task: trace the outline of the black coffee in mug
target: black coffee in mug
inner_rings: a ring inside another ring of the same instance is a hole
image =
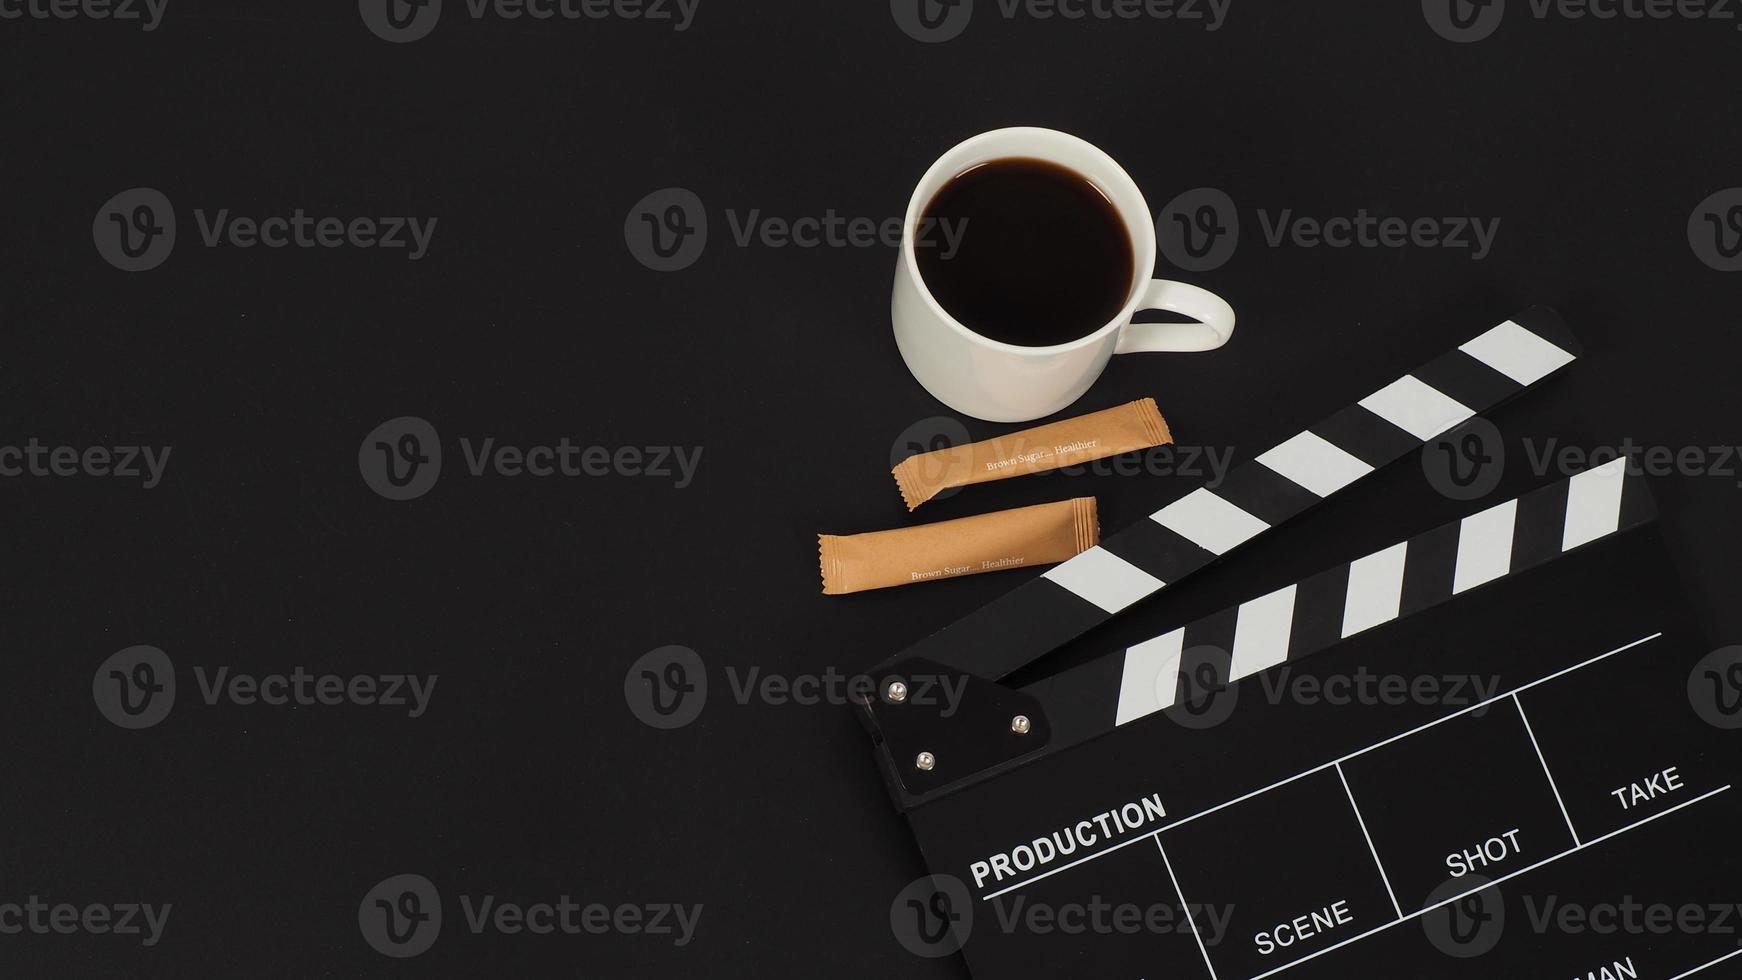
[[[925,210],[915,252],[921,276],[930,293],[954,319],[984,337],[1018,346],[1047,347],[1075,341],[1107,325],[1125,307],[1134,279],[1134,251],[1130,235],[1112,201],[1088,178],[1059,164],[1032,158],[1005,158],[982,163],[954,177],[937,192]]]

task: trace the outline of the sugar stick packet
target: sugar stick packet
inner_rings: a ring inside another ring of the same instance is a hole
[[[1173,437],[1153,398],[1146,398],[1106,410],[978,442],[910,456],[896,466],[892,472],[910,512],[945,489],[1031,474],[1171,443]]]
[[[818,535],[824,595],[836,595],[1001,570],[1046,565],[1066,560],[1098,544],[1099,529],[1095,497],[1084,497],[913,527],[845,536]]]

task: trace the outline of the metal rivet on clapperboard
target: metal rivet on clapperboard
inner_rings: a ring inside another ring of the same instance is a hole
[[[1025,715],[1018,714],[1012,719],[1011,728],[1012,732],[1019,735],[1025,735],[1029,733],[1032,727],[1031,720]]]
[[[908,694],[908,689],[904,682],[898,681],[893,681],[888,685],[887,692],[888,699],[892,702],[897,703],[905,701]]]
[[[931,771],[935,768],[936,762],[935,756],[930,752],[921,752],[917,757],[915,763],[916,767],[922,771]]]

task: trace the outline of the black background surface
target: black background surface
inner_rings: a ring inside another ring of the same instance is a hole
[[[1169,21],[1003,20],[989,0],[960,39],[920,45],[897,29],[887,4],[704,0],[688,32],[644,22],[474,19],[454,0],[428,39],[391,45],[367,31],[355,5],[172,0],[158,30],[92,20],[0,20],[1,171],[10,195],[0,242],[0,444],[173,445],[163,485],[94,478],[0,478],[5,554],[1,900],[174,903],[158,947],[115,936],[0,936],[7,976],[92,976],[962,976],[958,962],[914,960],[890,936],[889,901],[922,867],[845,708],[735,704],[725,671],[808,673],[865,667],[1014,585],[1022,572],[837,599],[819,596],[814,536],[910,523],[886,469],[898,433],[946,411],[910,379],[888,333],[891,248],[737,248],[726,215],[897,217],[927,164],[960,138],[1007,124],[1053,125],[1098,143],[1128,168],[1157,210],[1182,190],[1213,185],[1238,201],[1246,230],[1227,266],[1182,277],[1226,295],[1242,316],[1234,343],[1213,355],[1120,357],[1073,413],[1154,394],[1183,444],[1232,448],[1241,460],[1533,302],[1556,304],[1585,340],[1587,361],[1498,416],[1509,438],[1705,447],[1738,442],[1734,276],[1708,269],[1688,246],[1688,216],[1711,193],[1737,184],[1736,22],[1537,19],[1517,0],[1493,38],[1462,46],[1435,36],[1416,3],[1234,3],[1220,31]],[[1435,495],[1411,462],[1138,614],[1066,654],[1105,650],[1473,508]],[[1666,531],[1714,640],[1737,637],[1737,474],[1659,481]],[[467,935],[455,897],[680,903],[706,906],[696,938]],[[192,666],[240,671],[440,674],[430,712],[415,720],[389,708],[204,705]],[[459,437],[503,442],[705,446],[697,481],[467,477]],[[438,217],[430,253],[200,247],[193,209],[242,213]],[[1255,212],[1351,216],[1359,209],[1406,218],[1470,215],[1502,221],[1494,253],[1480,262],[1457,250],[1268,247]],[[919,513],[927,521],[1092,492],[1113,529],[1198,484],[1192,477],[1047,476],[969,490]],[[447,899],[448,924],[434,949],[413,961],[385,960],[358,935],[358,901],[385,876],[427,874]],[[161,726],[122,732],[92,706],[91,674],[106,656],[134,643],[160,646],[178,665],[182,699]],[[376,425],[400,414],[427,418],[442,435],[448,468],[428,496],[398,504],[374,494],[358,475],[357,446]],[[639,655],[669,643],[697,650],[714,689],[700,721],[670,733],[644,727],[625,706],[623,674]],[[676,185],[700,195],[714,227],[706,255],[681,273],[649,272],[624,247],[624,217],[649,192]],[[175,203],[182,237],[163,267],[131,275],[108,266],[92,245],[92,216],[130,187],[157,187]],[[1498,495],[1547,480],[1512,465]],[[967,420],[975,439],[1009,429]]]

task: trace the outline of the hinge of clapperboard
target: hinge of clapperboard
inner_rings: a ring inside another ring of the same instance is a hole
[[[859,707],[895,804],[904,811],[1096,736],[1172,702],[1167,671],[1180,672],[1181,630],[1019,690],[999,680],[1228,554],[1258,535],[1319,505],[1326,498],[1542,381],[1579,357],[1580,346],[1558,313],[1539,306],[1515,316],[1233,469],[1215,489],[1199,488],[908,648],[872,670],[879,692]],[[1339,577],[1398,575],[1404,564],[1450,554],[1453,565],[1445,596],[1399,597],[1400,604],[1433,604],[1472,586],[1462,563],[1479,561],[1479,530],[1559,500],[1567,536],[1559,545],[1578,546],[1580,522],[1603,527],[1603,506],[1621,527],[1649,518],[1649,499],[1634,480],[1599,470],[1548,488],[1375,555],[1251,603],[1251,641],[1236,641],[1220,677],[1236,679],[1277,656],[1274,645],[1253,647],[1267,613],[1272,625],[1301,589],[1325,589]],[[1522,546],[1509,560],[1509,571],[1552,557]],[[951,699],[918,696],[922,688],[944,689],[955,692]],[[1371,613],[1354,612],[1352,623],[1384,613],[1383,598]],[[1458,534],[1471,527],[1471,551],[1460,550]],[[1283,656],[1312,652],[1304,641]]]

